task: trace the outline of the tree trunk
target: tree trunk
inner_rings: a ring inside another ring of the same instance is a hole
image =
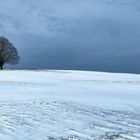
[[[3,65],[1,63],[0,67],[1,71],[3,69]]]

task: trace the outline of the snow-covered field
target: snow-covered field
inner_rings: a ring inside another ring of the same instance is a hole
[[[95,72],[73,71],[64,71],[46,70],[42,71],[8,70],[0,71],[0,140],[71,140],[140,140],[140,75],[128,74],[119,74]]]

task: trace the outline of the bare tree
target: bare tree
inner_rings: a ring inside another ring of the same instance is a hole
[[[13,46],[13,44],[9,42],[9,40],[4,37],[0,37],[0,69],[3,69],[3,65],[6,64],[17,64],[19,62],[19,58],[17,49]]]

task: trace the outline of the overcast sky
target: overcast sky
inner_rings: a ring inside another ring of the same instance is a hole
[[[43,68],[66,69],[79,69],[103,71],[124,72],[140,73],[140,0],[0,0],[0,35],[8,38],[17,48],[21,57],[21,63],[15,67],[26,68]]]

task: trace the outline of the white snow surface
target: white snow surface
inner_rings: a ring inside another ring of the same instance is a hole
[[[0,72],[0,140],[140,140],[140,75],[132,74],[124,74],[97,72],[62,70],[5,70]]]

